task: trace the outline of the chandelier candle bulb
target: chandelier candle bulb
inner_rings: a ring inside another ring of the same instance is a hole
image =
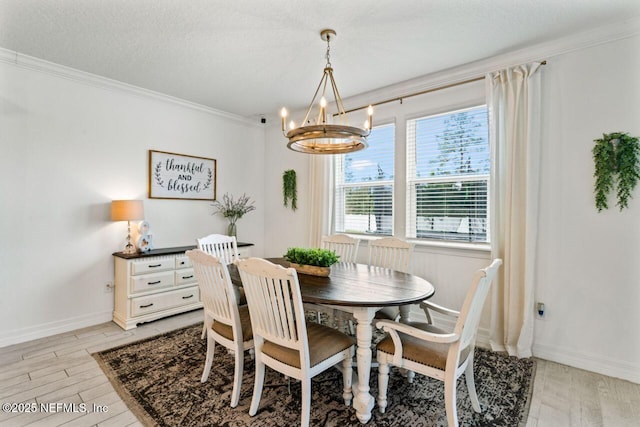
[[[326,112],[327,102],[324,96],[323,96],[320,101],[320,111],[321,121],[322,123],[326,123]]]
[[[281,116],[282,126],[282,130],[283,132],[286,131],[285,122],[288,114],[286,108],[283,107],[280,112]]]

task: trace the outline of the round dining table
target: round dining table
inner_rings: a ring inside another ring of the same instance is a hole
[[[373,329],[372,322],[376,312],[384,307],[395,306],[400,308],[400,321],[408,321],[410,305],[429,298],[436,292],[433,285],[426,280],[417,276],[384,268],[354,263],[339,263],[331,266],[331,271],[328,277],[313,276],[299,273],[298,278],[303,302],[324,305],[351,313],[357,321],[356,330],[357,348],[356,352],[357,386],[354,386],[354,396],[353,405],[360,423],[367,423],[370,419],[374,401],[369,385],[372,356],[371,346]],[[243,285],[236,265],[230,264],[229,271],[232,282],[239,286]],[[289,268],[289,262],[282,258],[267,258],[274,263]]]

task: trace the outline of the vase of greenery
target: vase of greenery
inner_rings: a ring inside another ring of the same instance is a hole
[[[299,273],[318,276],[329,276],[331,266],[339,261],[339,256],[333,251],[325,249],[315,248],[301,248],[295,247],[288,249],[284,257],[289,262],[291,267],[296,269]]]
[[[249,197],[244,194],[235,200],[233,196],[225,193],[221,201],[216,200],[212,204],[214,210],[213,214],[220,214],[229,221],[227,229],[227,235],[237,237],[237,231],[236,222],[246,214],[256,209]]]

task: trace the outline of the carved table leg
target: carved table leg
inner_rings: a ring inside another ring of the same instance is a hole
[[[371,412],[374,405],[374,399],[370,392],[369,384],[371,373],[371,367],[372,353],[371,349],[372,337],[372,322],[376,309],[365,307],[354,308],[353,314],[357,321],[356,333],[357,341],[356,360],[358,377],[357,388],[357,392],[354,397],[353,406],[356,410],[357,417],[361,423],[365,423],[369,421],[371,417]]]
[[[410,319],[410,315],[411,307],[410,305],[403,305],[399,306],[400,317],[399,322],[402,323],[409,323]]]

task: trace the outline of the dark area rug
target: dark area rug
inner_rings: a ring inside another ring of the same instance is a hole
[[[122,398],[143,424],[165,426],[292,426],[300,424],[301,392],[300,383],[292,379],[289,386],[282,375],[267,368],[264,389],[257,416],[249,417],[248,412],[253,390],[254,364],[246,352],[244,374],[239,406],[233,409],[229,406],[233,377],[234,359],[222,346],[216,346],[216,355],[209,379],[204,385],[200,382],[206,351],[206,341],[201,339],[202,323],[148,339],[94,354],[96,359]],[[526,423],[535,367],[534,359],[519,359],[477,348],[475,361],[476,385],[483,413],[473,412],[463,377],[458,380],[457,397],[458,416],[461,426],[518,426]],[[390,375],[387,412],[381,415],[375,405],[368,426],[446,426],[446,420],[442,382],[417,374],[412,385],[393,368]],[[360,424],[352,407],[346,407],[342,399],[342,375],[335,369],[331,369],[313,379],[312,386],[311,426],[356,426]],[[371,392],[373,396],[377,396],[377,369],[372,371]]]

